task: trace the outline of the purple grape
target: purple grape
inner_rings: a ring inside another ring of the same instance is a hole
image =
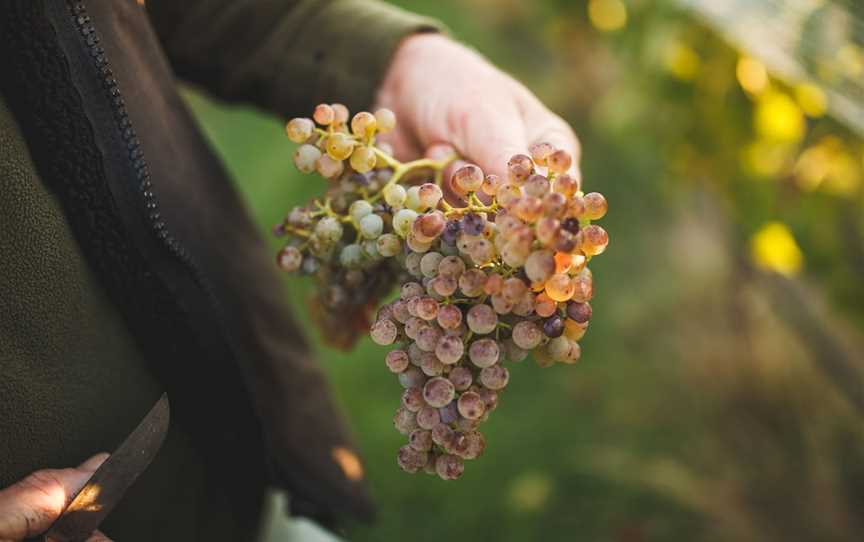
[[[455,246],[457,240],[461,231],[461,226],[459,221],[451,220],[453,221],[448,221],[443,232],[441,236],[442,241],[446,244],[450,246]]]
[[[482,234],[485,228],[486,220],[481,216],[475,213],[469,213],[462,218],[461,223],[461,230],[468,235],[476,236]]]
[[[550,338],[556,338],[561,336],[564,331],[564,322],[562,318],[556,314],[546,319],[543,325],[543,331],[546,336]]]

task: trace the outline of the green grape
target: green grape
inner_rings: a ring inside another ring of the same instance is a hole
[[[369,147],[360,145],[356,147],[350,155],[350,164],[353,169],[359,173],[365,173],[371,171],[376,165],[377,161],[377,157],[374,151]]]
[[[420,297],[415,299],[417,299],[415,311],[417,316],[424,320],[430,321],[436,319],[439,309],[438,302],[434,299],[430,297]]]
[[[293,161],[297,169],[304,173],[311,173],[316,170],[317,163],[322,154],[320,150],[313,145],[303,144],[296,149],[293,155]]]
[[[373,206],[365,200],[360,199],[354,202],[350,205],[349,209],[349,213],[351,217],[354,221],[359,223],[360,220],[366,216],[372,214],[373,210]]]
[[[439,264],[445,258],[440,252],[429,252],[424,254],[420,263],[421,272],[425,277],[432,278],[437,276]]]
[[[289,139],[290,140],[295,143],[304,143],[311,137],[314,131],[314,123],[309,118],[294,118],[289,121],[286,126],[286,133]]]
[[[351,122],[351,130],[354,135],[361,138],[367,138],[373,135],[377,126],[377,121],[375,116],[368,112],[363,111],[355,114]]]
[[[340,260],[341,265],[347,268],[354,268],[360,266],[363,261],[363,250],[361,246],[357,244],[348,244],[341,251],[339,260]]]
[[[360,234],[367,239],[377,239],[382,233],[384,225],[383,220],[379,215],[373,214],[368,214],[360,220],[359,225]]]
[[[568,358],[572,342],[567,337],[562,335],[549,341],[547,345],[547,350],[550,357],[556,361],[562,361]]]
[[[352,154],[354,147],[354,141],[348,136],[342,133],[337,132],[329,135],[326,140],[326,149],[327,153],[332,159],[341,161],[347,159]]]
[[[423,206],[420,201],[419,192],[420,188],[417,186],[413,186],[408,188],[406,192],[406,197],[405,206],[409,209],[419,212],[425,210]]]
[[[405,256],[405,268],[407,272],[411,275],[416,278],[423,277],[420,269],[420,262],[423,255],[419,253],[411,252]]]
[[[411,230],[414,222],[419,216],[417,212],[410,209],[401,209],[393,216],[393,220],[392,222],[394,231],[403,238],[406,238],[408,234]]]
[[[377,123],[378,131],[383,134],[391,132],[396,127],[396,116],[390,109],[382,108],[375,111],[375,116]]]
[[[393,208],[400,208],[405,204],[407,196],[407,191],[402,185],[396,184],[386,185],[382,192],[385,202]]]
[[[385,233],[378,237],[377,242],[377,249],[380,255],[384,257],[393,257],[400,253],[402,249],[401,241],[397,235],[389,233]]]
[[[303,259],[301,251],[297,248],[293,246],[286,246],[278,253],[277,260],[279,266],[283,271],[290,272],[294,272],[300,269]]]
[[[323,241],[331,243],[334,243],[340,240],[343,234],[343,227],[337,218],[327,216],[321,219],[315,226],[315,234]]]

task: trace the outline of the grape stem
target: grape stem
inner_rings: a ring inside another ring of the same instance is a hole
[[[443,171],[447,166],[459,157],[454,154],[442,160],[436,160],[425,158],[403,163],[395,159],[375,146],[369,148],[371,148],[377,157],[381,158],[389,167],[393,168],[393,174],[391,177],[379,191],[368,200],[370,203],[374,203],[382,197],[385,190],[390,186],[396,184],[409,173],[422,169],[432,169],[435,173],[436,184],[440,185],[443,178]]]

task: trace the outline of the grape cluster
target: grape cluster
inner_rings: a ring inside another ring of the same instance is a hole
[[[392,112],[357,113],[347,129],[348,112],[339,106],[320,105],[313,119],[295,119],[288,123],[288,137],[301,144],[294,157],[300,171],[315,171],[332,181],[326,199],[292,211],[279,228],[290,240],[277,258],[282,269],[315,274],[319,281],[319,302],[334,310],[343,327],[347,314],[364,313],[395,284],[401,283],[398,298],[380,307],[369,330],[374,343],[393,347],[384,361],[404,389],[393,423],[408,441],[397,453],[397,464],[407,472],[427,471],[449,481],[462,475],[465,461],[479,457],[487,445],[479,427],[497,407],[499,396],[510,380],[509,364],[522,361],[531,353],[539,367],[577,362],[582,352],[579,344],[592,316],[593,279],[587,263],[606,249],[609,237],[603,228],[591,222],[604,216],[608,205],[601,193],[582,193],[579,178],[571,174],[572,156],[543,142],[530,147],[528,155],[515,155],[508,161],[506,178],[485,174],[477,165],[464,165],[454,172],[449,182],[459,205],[450,204],[443,195],[441,171],[453,158],[400,163],[374,142],[376,133],[392,129],[395,122]],[[409,173],[420,171],[420,182],[411,183]]]

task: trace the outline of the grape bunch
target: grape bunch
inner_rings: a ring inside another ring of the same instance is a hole
[[[606,249],[609,235],[594,221],[606,215],[607,203],[601,193],[582,193],[580,179],[571,173],[572,156],[543,142],[508,160],[506,178],[485,174],[478,166],[467,163],[453,172],[445,199],[442,171],[457,158],[453,152],[436,152],[440,159],[426,158],[403,164],[393,158],[384,144],[375,144],[376,135],[391,130],[396,123],[392,111],[360,112],[351,119],[343,105],[318,105],[312,119],[292,119],[286,128],[290,140],[300,144],[293,158],[298,169],[330,179],[325,198],[292,210],[276,232],[289,238],[276,260],[284,270],[314,275],[319,285],[315,313],[326,330],[343,329],[339,344],[351,345],[358,330],[345,322],[362,322],[376,344],[393,347],[385,356],[385,366],[396,375],[404,391],[393,421],[397,430],[408,438],[397,454],[397,464],[410,474],[423,471],[447,480],[461,477],[465,461],[481,456],[487,443],[479,428],[495,408],[510,379],[509,366],[531,355],[539,366],[576,363],[581,355],[580,341],[592,317],[593,278],[587,263]],[[375,304],[398,284],[399,297],[381,306],[369,327]]]

